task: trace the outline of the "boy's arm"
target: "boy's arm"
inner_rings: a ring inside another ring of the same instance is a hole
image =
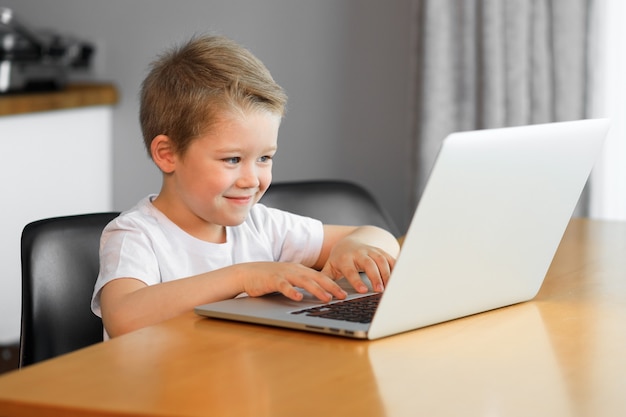
[[[190,310],[196,305],[212,301],[206,298],[206,294],[211,294],[217,300],[220,295],[210,290],[211,281],[203,279],[199,276],[178,280],[149,286],[141,280],[132,278],[119,278],[108,283],[102,288],[100,300],[103,324],[108,334],[113,337],[150,325],[155,324]],[[226,293],[231,294],[227,289],[221,289]]]
[[[274,292],[280,292],[292,299],[298,301],[302,299],[302,294],[295,287],[303,288],[324,302],[328,302],[334,297],[341,299],[347,295],[332,279],[318,271],[297,263],[271,262],[255,262],[239,264],[194,276],[149,286],[140,280],[132,278],[118,278],[106,284],[102,289],[100,301],[103,323],[108,334],[112,337],[166,320],[192,310],[195,306],[211,302],[232,298],[244,292],[251,296],[258,296]]]
[[[372,227],[324,226],[324,241],[320,256],[313,269],[297,263],[271,262],[242,263],[190,277],[149,286],[139,279],[131,278],[118,278],[105,285],[102,289],[100,302],[103,322],[108,334],[112,337],[169,319],[192,310],[196,305],[232,298],[244,292],[251,296],[258,296],[278,291],[295,301],[302,300],[302,293],[295,288],[303,288],[324,302],[330,301],[334,297],[342,300],[347,294],[332,280],[345,276],[356,290],[362,292],[367,291],[359,276],[358,271],[365,271],[376,290],[381,290],[387,280],[399,249],[396,239],[386,231]]]
[[[365,272],[370,280],[375,291],[382,291],[390,275],[400,248],[397,239],[390,233],[380,228],[372,226],[353,227],[349,226],[324,225],[324,242],[320,256],[314,267],[334,279],[345,277],[358,292],[367,292],[367,288],[360,278],[359,272]]]

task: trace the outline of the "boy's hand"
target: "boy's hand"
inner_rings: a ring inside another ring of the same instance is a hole
[[[239,264],[242,268],[243,289],[250,296],[259,296],[275,292],[279,292],[291,299],[297,301],[302,300],[303,294],[295,288],[302,288],[324,302],[330,302],[333,298],[344,299],[348,294],[332,279],[323,273],[297,263],[273,262],[253,262],[255,263]]]
[[[362,280],[360,276],[360,272],[365,272],[371,283],[374,291],[382,292],[389,279],[392,269],[395,263],[395,258],[383,250],[369,245],[364,244],[355,239],[345,238],[337,243],[333,248],[326,263],[321,272],[334,279],[346,278],[357,292],[364,293],[368,291],[368,288]]]

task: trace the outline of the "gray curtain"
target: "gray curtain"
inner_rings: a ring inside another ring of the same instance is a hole
[[[415,178],[413,202],[418,202],[442,140],[447,134],[456,131],[501,127],[586,118],[587,62],[588,38],[591,0],[415,0],[415,89],[412,161],[413,178]]]

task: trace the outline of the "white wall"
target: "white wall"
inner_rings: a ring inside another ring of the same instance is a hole
[[[412,211],[408,197],[409,84],[410,0],[383,2],[376,0],[278,0],[256,1],[234,0],[186,0],[173,2],[168,0],[4,0],[2,5],[13,9],[24,22],[38,28],[53,28],[96,43],[98,48],[94,71],[95,78],[114,81],[121,93],[121,101],[114,111],[113,120],[114,150],[113,207],[118,210],[128,208],[146,194],[159,191],[160,177],[143,150],[137,118],[139,86],[149,63],[163,48],[186,39],[196,32],[215,32],[229,36],[250,48],[266,64],[289,95],[288,112],[279,134],[279,150],[275,166],[275,181],[320,178],[344,178],[354,180],[370,188],[402,227],[406,227]]]

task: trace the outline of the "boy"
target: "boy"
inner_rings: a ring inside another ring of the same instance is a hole
[[[149,196],[111,222],[103,232],[100,251],[101,266],[92,301],[92,311],[103,319],[106,339],[174,317],[198,305],[241,295],[257,296],[278,291],[295,301],[303,298],[297,287],[307,290],[324,302],[347,295],[334,281],[344,276],[358,292],[367,292],[358,272],[365,271],[376,291],[383,291],[399,249],[396,238],[380,228],[322,225],[319,221],[264,207],[258,201],[270,185],[272,160],[277,148],[278,131],[287,98],[263,64],[244,48],[223,37],[203,36],[165,54],[153,63],[151,71],[142,84],[140,119],[147,152],[162,173],[162,187],[158,195]]]

